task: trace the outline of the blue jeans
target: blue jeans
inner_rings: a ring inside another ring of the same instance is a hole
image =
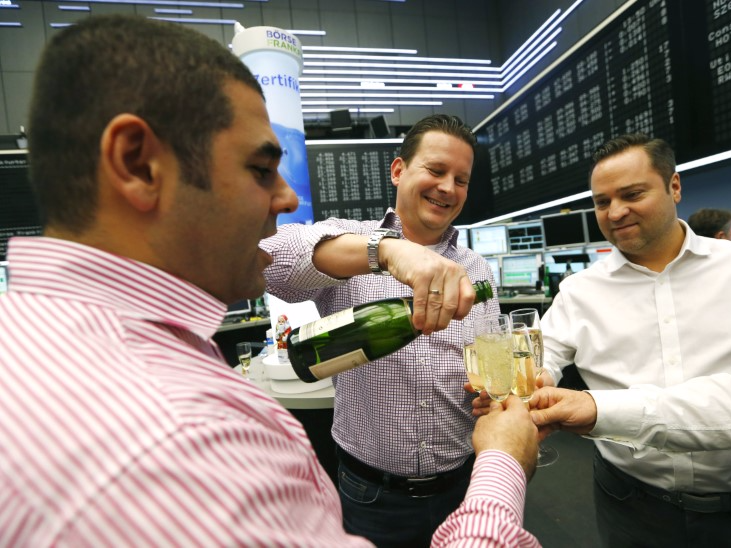
[[[683,509],[649,495],[618,478],[612,478],[603,473],[598,473],[596,468],[607,468],[597,451],[594,461],[595,473],[594,498],[599,536],[605,548],[638,548],[643,547],[681,548],[731,547],[731,512],[701,513]]]
[[[343,512],[344,527],[347,532],[367,538],[380,548],[393,547],[428,547],[434,532],[450,513],[457,509],[463,500],[469,485],[469,474],[458,480],[445,492],[422,498],[411,497],[401,491],[386,491],[382,485],[368,481],[355,474],[341,462],[338,469],[339,491]]]

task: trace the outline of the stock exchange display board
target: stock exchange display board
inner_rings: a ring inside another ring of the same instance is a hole
[[[398,155],[401,139],[372,139],[353,141],[307,141],[307,152],[314,220],[319,221],[331,217],[345,218],[358,220],[379,219],[384,215],[388,207],[395,206],[395,187],[391,184],[390,167],[392,162]]]
[[[0,261],[6,261],[7,246],[9,238],[16,236],[33,236],[40,235],[42,231],[40,224],[38,212],[28,178],[28,164],[26,151],[0,151]]]
[[[559,61],[550,71],[538,78],[477,127],[476,135],[480,144],[475,165],[489,189],[485,217],[507,213],[587,190],[591,153],[602,143],[623,133],[640,131],[667,140],[675,149],[678,163],[731,149],[731,0],[678,1],[672,0],[640,0],[624,5],[604,27]]]

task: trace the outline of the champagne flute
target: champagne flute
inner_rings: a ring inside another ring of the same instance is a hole
[[[480,373],[479,362],[475,338],[475,324],[476,320],[469,318],[463,319],[463,328],[462,335],[464,363],[467,375],[468,381],[474,390],[478,393],[485,389],[485,385]]]
[[[240,342],[236,344],[236,351],[239,361],[241,365],[241,371],[243,376],[248,379],[251,362],[252,352],[251,346],[249,342]]]
[[[513,361],[513,345],[512,332],[509,315],[500,314],[496,317],[479,317],[475,324],[476,343],[480,372],[488,394],[495,401],[502,402],[510,395],[513,383],[514,372]]]
[[[517,322],[512,323],[514,368],[515,370],[512,392],[524,402],[528,402],[531,398],[535,390],[536,372],[537,374],[536,362],[529,332],[526,324]]]
[[[543,370],[544,353],[543,340],[540,322],[540,315],[537,309],[531,308],[524,308],[510,312],[511,321],[520,324],[525,324],[529,336],[535,363],[535,378],[537,379],[541,374]],[[556,449],[541,443],[539,446],[539,450],[537,466],[539,467],[551,465],[558,460],[558,453]]]

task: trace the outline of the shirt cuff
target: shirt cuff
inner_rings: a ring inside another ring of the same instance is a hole
[[[629,389],[618,389],[616,390],[587,390],[594,400],[597,408],[597,420],[594,428],[590,433],[591,437],[597,437],[621,443],[638,437],[644,418],[645,407],[642,398],[637,397],[639,392]]]
[[[465,501],[473,499],[491,499],[503,503],[514,515],[518,522],[522,524],[525,499],[525,493],[527,481],[524,471],[517,461],[510,455],[500,450],[486,450],[479,453],[473,468],[470,485],[465,497]]]

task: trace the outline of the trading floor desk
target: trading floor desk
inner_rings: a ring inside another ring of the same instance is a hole
[[[542,316],[549,307],[552,302],[552,298],[539,294],[518,294],[514,296],[499,296],[498,299],[500,306],[501,312],[506,314],[514,310],[522,308],[536,308]]]

